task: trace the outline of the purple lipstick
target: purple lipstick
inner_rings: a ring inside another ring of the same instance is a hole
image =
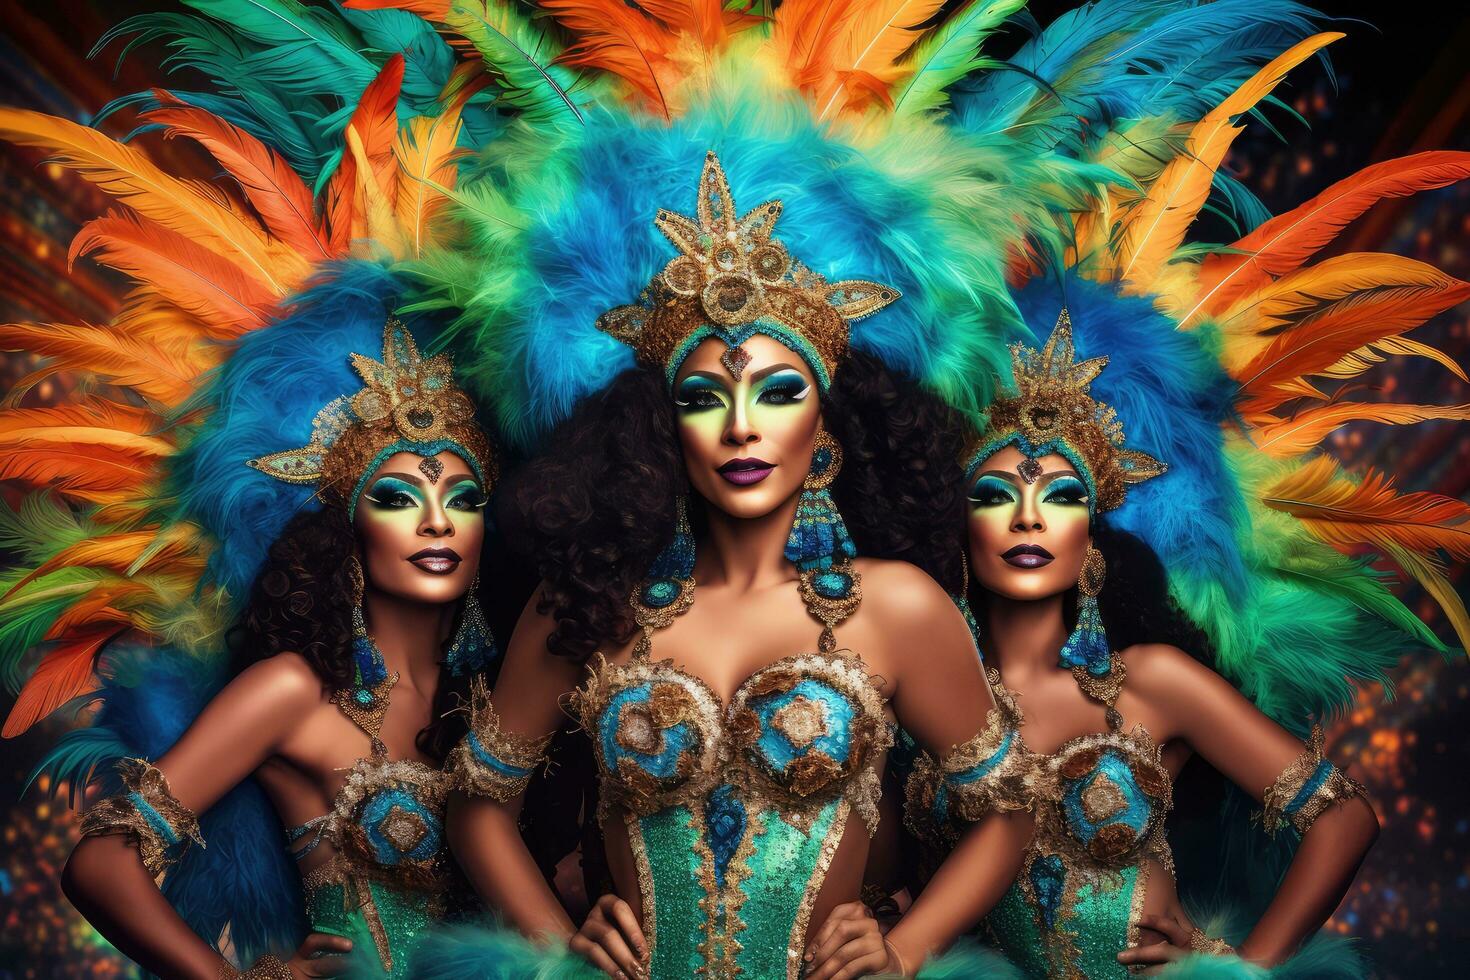
[[[749,486],[763,481],[776,466],[756,457],[733,459],[716,469],[726,481],[739,486]]]
[[[448,575],[455,571],[462,560],[461,556],[451,548],[430,548],[421,550],[408,558],[407,560],[426,572],[437,575]]]
[[[1014,547],[1002,554],[1001,558],[1012,566],[1024,569],[1035,569],[1043,567],[1054,560],[1054,556],[1041,546],[1028,544],[1022,544]]]

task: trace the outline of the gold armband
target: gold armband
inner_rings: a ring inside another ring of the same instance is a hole
[[[1333,804],[1365,794],[1364,786],[1346,776],[1329,761],[1323,758],[1323,735],[1320,726],[1314,726],[1308,748],[1282,772],[1264,794],[1262,822],[1268,833],[1274,833],[1291,823],[1303,835],[1321,814]]]
[[[83,816],[80,827],[83,836],[127,834],[137,848],[146,868],[155,878],[170,868],[190,841],[205,847],[195,814],[172,795],[165,776],[157,769],[143,759],[123,759],[117,765],[126,792],[98,801]]]
[[[1011,811],[1030,808],[1031,792],[1028,785],[1031,768],[1026,749],[1008,715],[995,708],[988,715],[986,728],[970,739],[954,747],[938,764],[927,753],[920,753],[906,784],[905,824],[921,840],[953,842],[960,826],[976,821],[993,811]]]
[[[477,678],[472,685],[469,731],[449,755],[448,768],[454,787],[471,795],[487,797],[498,802],[509,802],[524,792],[537,766],[546,760],[546,750],[553,736],[533,737],[502,731],[483,681]]]

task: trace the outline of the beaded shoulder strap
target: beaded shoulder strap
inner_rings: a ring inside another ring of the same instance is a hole
[[[799,592],[808,612],[822,623],[818,647],[821,652],[830,653],[836,649],[835,627],[853,614],[861,603],[861,575],[855,570],[850,559],[845,559],[826,568],[814,568],[801,572],[799,580]]]
[[[685,508],[681,499],[675,542],[670,551],[680,552],[672,561],[667,554],[661,556],[651,573],[634,592],[630,602],[641,633],[633,651],[633,659],[646,659],[651,654],[653,632],[668,627],[693,604],[695,583],[692,573],[693,547]],[[843,559],[824,567],[814,567],[801,572],[798,583],[799,593],[809,613],[822,624],[818,647],[823,654],[836,650],[835,627],[853,614],[861,602],[861,578],[850,559]]]
[[[1109,671],[1101,676],[1094,676],[1083,666],[1072,667],[1071,671],[1081,691],[1089,698],[1103,704],[1105,708],[1105,719],[1110,731],[1116,732],[1122,729],[1122,718],[1115,706],[1127,674],[1126,666],[1116,651],[1111,651]]]

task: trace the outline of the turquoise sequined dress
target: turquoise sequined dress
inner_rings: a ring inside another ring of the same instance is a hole
[[[861,814],[870,832],[876,827],[879,778],[875,765],[892,740],[878,689],[857,657],[831,652],[788,657],[758,671],[740,685],[727,707],[701,679],[649,657],[651,628],[667,624],[693,597],[685,595],[683,605],[641,609],[646,631],[630,663],[613,665],[599,659],[575,701],[583,723],[593,740],[601,776],[603,816],[622,815],[637,868],[653,980],[800,977],[810,916],[852,810]]]
[[[1024,761],[1028,794],[1034,806],[1035,830],[1021,874],[985,920],[985,930],[1005,956],[1032,977],[1120,980],[1131,975],[1115,958],[1120,951],[1137,943],[1137,921],[1144,908],[1150,875],[1161,871],[1173,876],[1173,865],[1164,830],[1172,799],[1172,776],[1163,764],[1161,750],[1142,727],[1123,733],[1120,718],[1112,707],[1125,672],[1114,654],[1111,673],[1098,680],[1099,699],[1108,705],[1108,732],[1074,737],[1048,756],[1030,752],[1015,732]],[[945,812],[943,794],[934,792],[931,770],[921,765],[910,780],[907,822],[933,852],[943,853],[955,841],[952,814]],[[992,669],[990,683],[1017,729],[1023,723],[1019,710]]]
[[[354,942],[354,976],[408,977],[408,956],[420,937],[443,917],[448,886],[443,826],[449,779],[445,772],[413,760],[390,760],[382,743],[370,729],[372,755],[355,763],[329,812],[287,832],[298,860],[324,843],[334,851],[326,863],[302,876],[305,906],[312,931],[347,937]],[[360,725],[364,722],[349,711],[347,715]]]

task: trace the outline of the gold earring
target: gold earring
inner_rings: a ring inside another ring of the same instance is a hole
[[[815,440],[811,468],[802,485],[804,490],[811,491],[823,490],[830,486],[840,472],[843,461],[843,453],[840,443],[824,428],[819,428]]]
[[[1106,562],[1102,552],[1089,545],[1082,567],[1078,582],[1078,589],[1081,594],[1090,598],[1094,598],[1099,595],[1105,582],[1106,570]]]

